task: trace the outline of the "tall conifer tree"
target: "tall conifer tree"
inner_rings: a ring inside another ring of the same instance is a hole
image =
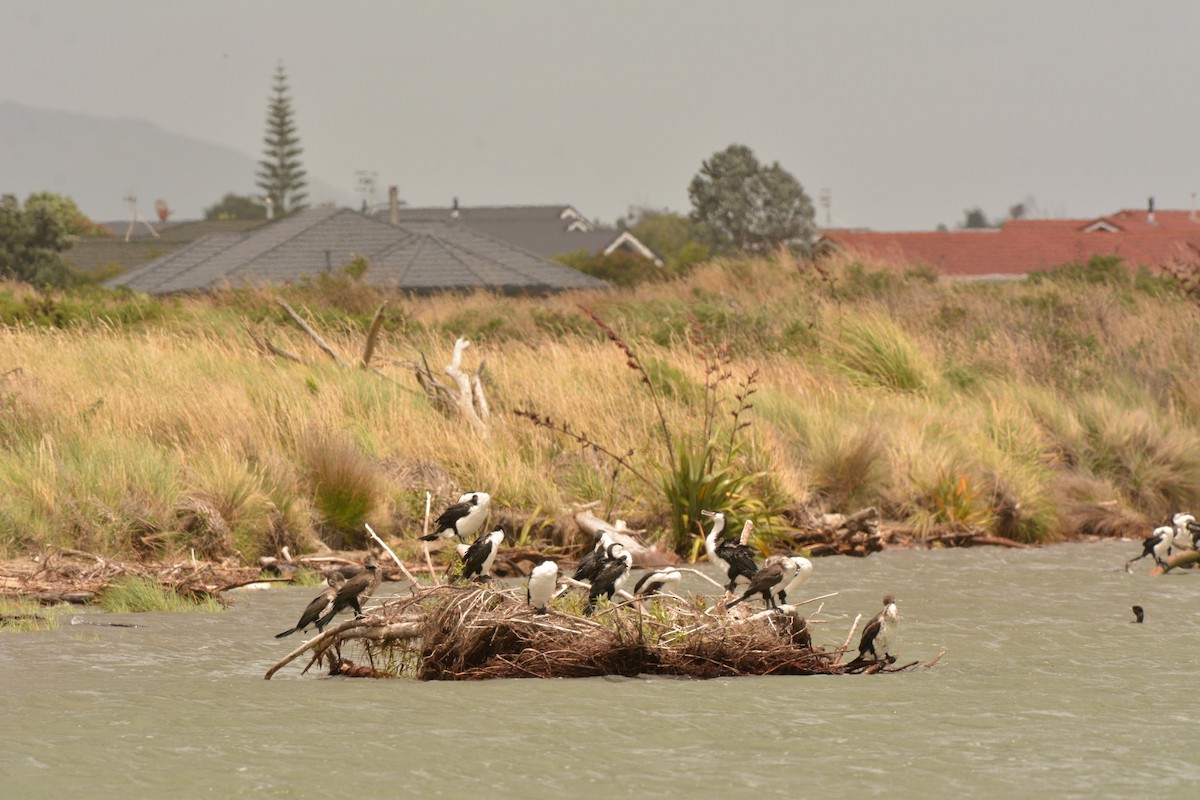
[[[275,212],[282,216],[306,207],[305,174],[299,156],[303,152],[296,129],[285,69],[280,61],[275,74],[273,92],[268,106],[266,135],[264,139],[264,158],[260,160],[257,185],[274,206]]]

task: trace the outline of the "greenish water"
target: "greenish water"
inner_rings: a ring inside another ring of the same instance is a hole
[[[945,656],[931,669],[892,675],[715,680],[607,679],[440,684],[301,676],[293,664],[265,682],[263,672],[299,642],[296,636],[276,641],[272,634],[293,624],[314,588],[242,594],[233,608],[220,614],[81,615],[80,619],[137,622],[138,629],[64,624],[60,631],[0,634],[0,798],[259,797],[814,797],[1194,797],[1200,780],[1200,714],[1189,696],[1200,674],[1200,571],[1148,578],[1146,561],[1131,576],[1119,568],[1140,546],[1128,542],[1055,546],[1037,550],[892,551],[861,559],[819,559],[803,596],[840,592],[826,601],[815,638],[820,644],[839,645],[857,613],[874,614],[885,591],[895,593],[902,616],[897,651],[902,662]],[[1146,608],[1146,623],[1131,625],[1133,604]]]

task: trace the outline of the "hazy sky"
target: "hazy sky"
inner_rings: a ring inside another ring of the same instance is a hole
[[[1143,204],[1154,194],[1159,208],[1188,208],[1200,186],[1200,87],[1197,80],[1200,1],[933,0],[708,2],[704,0],[562,2],[323,2],[92,0],[0,0],[0,99],[51,109],[146,119],[167,130],[259,156],[273,71],[280,59],[288,72],[305,165],[311,176],[345,189],[344,201],[356,202],[356,171],[378,172],[381,200],[393,182],[411,205],[502,204],[571,203],[586,215],[610,222],[635,205],[688,211],[687,186],[705,158],[735,142],[749,145],[764,163],[779,161],[814,197],[831,189],[833,222],[879,229],[922,229],[961,221],[965,208],[981,206],[990,217],[1032,197],[1041,215],[1083,217]]]

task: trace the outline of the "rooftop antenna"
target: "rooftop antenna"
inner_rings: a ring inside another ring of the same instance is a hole
[[[819,201],[825,212],[825,227],[828,228],[832,227],[832,216],[831,212],[832,202],[832,190],[829,188],[822,188],[819,193]]]
[[[141,221],[149,231],[154,238],[160,238],[156,230],[152,227],[150,223],[141,216],[137,208],[137,195],[132,192],[124,198],[125,202],[129,204],[131,212],[131,220],[124,239],[125,242],[129,242],[137,222]]]
[[[363,209],[364,213],[375,206],[375,200],[378,178],[378,172],[367,170],[356,170],[357,182],[357,191],[363,195]]]

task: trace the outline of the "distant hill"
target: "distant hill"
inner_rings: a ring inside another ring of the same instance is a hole
[[[123,198],[132,191],[138,196],[141,215],[152,220],[154,199],[162,197],[175,212],[172,219],[197,219],[228,192],[253,195],[257,156],[168,132],[147,121],[128,118],[105,118],[70,112],[47,110],[3,101],[0,108],[0,193],[13,193],[22,201],[33,191],[51,191],[71,196],[86,215],[97,221],[125,219],[129,209]],[[340,193],[330,185],[313,179],[309,174],[310,201],[352,202],[349,193]]]

